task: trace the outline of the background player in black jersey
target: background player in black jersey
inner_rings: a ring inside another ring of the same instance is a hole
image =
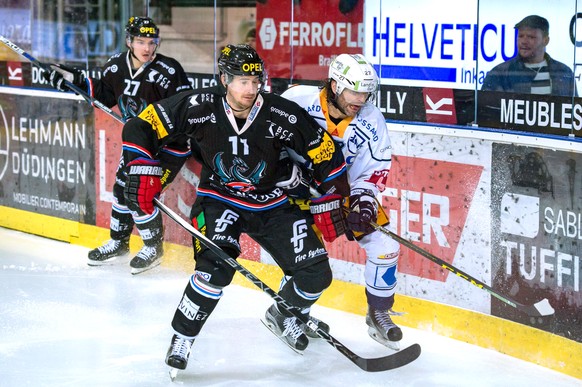
[[[178,61],[157,52],[160,42],[159,29],[151,19],[146,17],[130,17],[125,28],[127,51],[112,56],[105,65],[101,79],[86,78],[80,70],[61,65],[52,65],[53,71],[47,74],[48,81],[56,88],[62,91],[67,91],[64,79],[88,92],[93,97],[109,107],[117,105],[126,120],[136,117],[148,104],[173,95],[184,90],[191,89],[187,76]],[[135,223],[144,243],[142,248],[131,261],[132,273],[136,274],[159,265],[163,252],[163,227],[161,213],[157,209],[151,214],[146,214],[138,210],[133,212],[126,206],[123,191],[126,179],[123,166],[122,157],[117,170],[113,193],[114,198],[110,223],[110,240],[88,253],[88,264],[92,266],[104,265],[129,252],[129,240]],[[176,142],[166,146],[160,150],[163,167],[168,171],[164,182],[169,183],[175,176],[190,153],[186,142]]]
[[[290,203],[286,190],[295,188],[300,179],[295,168],[291,174],[287,149],[301,155],[309,164],[318,187],[324,195],[313,207],[321,210],[314,218],[326,238],[344,232],[341,222],[334,223],[335,215],[342,216],[340,202],[349,192],[342,153],[329,134],[295,103],[276,95],[262,92],[263,76],[263,62],[254,49],[247,45],[228,45],[222,50],[218,63],[222,86],[183,93],[150,105],[135,119],[128,122],[123,129],[123,154],[127,166],[128,178],[125,191],[129,206],[138,206],[146,213],[154,212],[153,198],[159,194],[161,170],[155,155],[166,143],[184,137],[190,138],[193,156],[203,165],[196,201],[190,213],[193,225],[235,259],[240,253],[240,234],[246,233],[263,247],[290,278],[279,293],[289,304],[301,310],[309,308],[332,282],[332,275],[325,248],[301,210]],[[195,272],[190,278],[174,316],[172,326],[175,332],[165,362],[175,369],[185,369],[192,344],[223,294],[223,288],[231,283],[235,270],[198,242],[194,241]],[[266,311],[265,320],[270,329],[295,350],[303,351],[309,343],[301,323],[287,311],[280,311],[274,304]],[[336,210],[326,211],[331,206]]]

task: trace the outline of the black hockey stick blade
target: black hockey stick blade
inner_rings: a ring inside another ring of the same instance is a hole
[[[220,258],[271,297],[277,304],[281,308],[290,313],[312,329],[322,338],[364,371],[372,372],[385,371],[403,366],[413,361],[419,357],[421,350],[419,344],[414,344],[398,352],[383,357],[370,359],[362,357],[356,354],[332,336],[321,329],[314,323],[286,302],[281,296],[242,265],[235,259],[231,257],[212,241],[177,214],[161,202],[159,199],[155,198],[154,203],[158,208],[187,231],[201,243],[213,252]]]
[[[375,229],[389,236],[401,244],[422,256],[432,261],[479,288],[484,290],[501,301],[533,317],[548,316],[554,314],[555,311],[546,298],[531,305],[525,305],[516,301],[509,297],[501,294],[486,284],[443,260],[402,237],[394,233],[388,229],[379,225],[374,222],[369,223]]]
[[[305,323],[323,339],[333,346],[361,369],[368,372],[378,372],[392,370],[406,365],[417,359],[421,353],[421,346],[418,344],[413,344],[401,350],[383,357],[375,358],[364,358],[354,353],[310,320],[306,321],[301,320]]]
[[[391,370],[407,365],[417,359],[421,353],[421,346],[418,344],[413,344],[392,354],[379,358],[368,359],[360,357],[352,361],[362,369],[362,370],[370,372],[377,372]]]

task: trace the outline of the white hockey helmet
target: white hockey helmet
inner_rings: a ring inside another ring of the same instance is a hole
[[[339,54],[332,62],[329,68],[329,78],[335,80],[337,84],[335,92],[338,96],[342,93],[345,88],[357,92],[374,94],[378,87],[379,80],[376,72],[371,63],[361,54]]]

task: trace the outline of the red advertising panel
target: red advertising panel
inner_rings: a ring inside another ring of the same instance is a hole
[[[340,53],[362,53],[364,41],[363,10],[363,1],[353,2],[348,6],[341,0],[303,0],[299,2],[291,0],[257,2],[257,51],[264,60],[270,78],[287,78],[317,80],[326,78],[328,67],[332,59]]]
[[[23,71],[21,64],[21,62],[13,61],[7,61],[8,82],[10,86],[24,86],[24,82]]]
[[[454,260],[472,201],[483,170],[482,166],[404,156],[394,156],[391,170],[389,187],[395,187],[391,190],[387,189],[384,195],[383,205],[390,215],[391,225],[396,228],[398,234],[406,238],[426,250],[454,265]],[[450,272],[407,249],[402,249],[399,272],[445,282]]]
[[[393,156],[392,166],[387,187],[383,194],[383,207],[390,217],[390,225],[396,228],[396,232],[426,250],[454,265],[454,260],[472,201],[483,170],[482,166],[404,156]],[[399,272],[443,282],[447,280],[449,271],[403,247],[399,263]],[[350,242],[343,237],[328,246],[329,256],[355,263],[364,264],[366,260],[365,251],[354,242]]]
[[[426,114],[426,122],[453,124],[451,125],[457,124],[457,120],[455,108],[455,101],[452,89],[438,88],[423,88],[423,95]]]

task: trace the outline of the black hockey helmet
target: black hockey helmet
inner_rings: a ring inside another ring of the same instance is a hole
[[[148,17],[135,17],[133,16],[129,18],[125,28],[128,37],[138,37],[159,38],[159,29],[152,19]]]
[[[229,44],[223,48],[218,60],[218,66],[220,73],[225,73],[234,76],[258,76],[262,82],[264,69],[263,61],[252,47],[245,44],[233,45]]]

